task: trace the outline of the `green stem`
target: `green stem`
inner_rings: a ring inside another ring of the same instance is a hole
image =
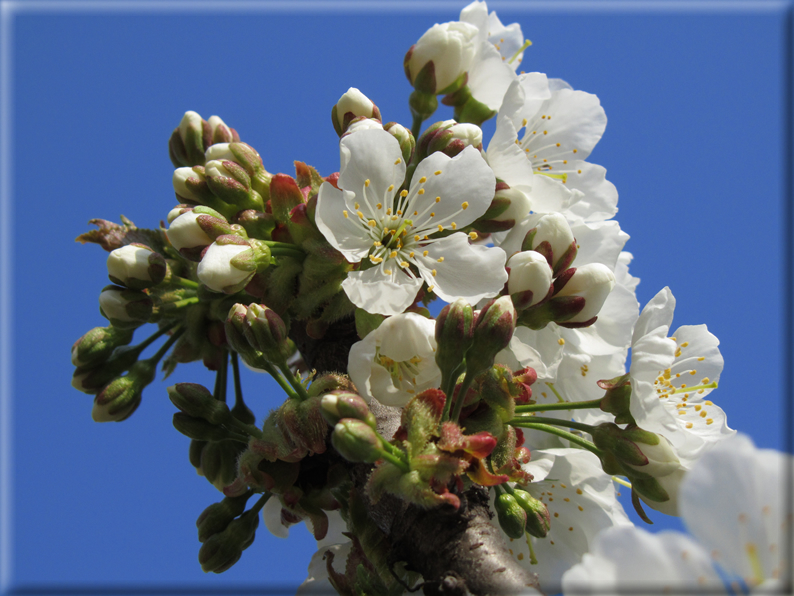
[[[169,338],[152,357],[147,360],[156,365],[179,338],[185,330],[184,326],[182,328],[176,330]]]
[[[535,555],[531,540],[531,535],[526,531],[526,538],[529,551],[530,559],[530,564],[535,565],[538,563]]]
[[[408,463],[407,454],[394,445],[385,440],[376,429],[376,433],[383,443],[384,449],[393,455],[399,458],[402,461]]]
[[[176,321],[171,324],[167,326],[160,328],[153,334],[135,347],[139,354],[147,347],[163,335],[167,333],[179,325],[181,321]]]
[[[450,420],[454,422],[458,422],[461,410],[462,410],[466,395],[474,379],[474,375],[468,370],[462,384],[453,408]]]
[[[263,369],[270,374],[273,379],[275,380],[288,396],[289,398],[300,399],[300,395],[294,391],[292,387],[285,380],[271,364],[263,360],[257,363]]]
[[[169,284],[178,286],[189,289],[198,289],[199,285],[198,282],[186,278],[174,276],[169,280]]]
[[[252,507],[249,511],[253,511],[257,514],[261,510],[272,495],[272,493],[265,491],[262,496],[258,500]]]
[[[277,365],[287,380],[294,389],[299,397],[301,401],[308,399],[309,397],[307,390],[292,372],[286,362],[282,362]]]
[[[234,417],[231,418],[233,425],[242,431],[246,434],[246,442],[248,441],[248,437],[252,436],[259,439],[263,438],[264,434],[260,429],[253,425],[247,424],[240,420]]]
[[[235,407],[238,404],[243,404],[242,388],[240,374],[238,356],[237,352],[231,352],[231,358],[233,373],[233,378],[235,394]]]
[[[197,297],[190,297],[175,302],[163,304],[160,309],[162,313],[166,314],[170,314],[174,311],[197,303],[201,300]]]
[[[603,452],[592,443],[574,434],[550,425],[525,422],[518,424],[514,421],[510,422],[514,426],[536,430],[556,435],[582,447],[601,457]]]
[[[214,396],[218,401],[226,402],[226,396],[228,372],[228,352],[223,349],[222,354],[223,361],[216,375],[216,381],[214,391]]]
[[[520,405],[515,408],[516,413],[522,413],[546,411],[583,409],[594,408],[599,408],[602,400],[602,398],[593,400],[580,402],[568,402],[549,404],[542,404]]]
[[[421,130],[421,126],[424,120],[421,116],[415,114],[413,117],[413,121],[411,131],[414,137],[414,139],[418,141],[419,137],[419,134]]]
[[[442,373],[442,379],[441,388],[445,395],[446,399],[443,410],[441,420],[444,421],[448,420],[451,408],[453,394],[456,382],[460,375],[464,367],[464,363],[460,363],[460,365],[450,372],[446,374]]]
[[[591,434],[594,429],[591,425],[576,422],[568,420],[562,420],[554,418],[534,416],[528,416],[524,417],[519,417],[512,420],[508,423],[514,425],[518,422],[525,422],[538,423],[577,429],[578,430]]]
[[[381,449],[380,448],[379,453],[380,457],[385,460],[388,461],[397,467],[405,473],[409,473],[410,469],[407,463],[400,458],[385,450]]]

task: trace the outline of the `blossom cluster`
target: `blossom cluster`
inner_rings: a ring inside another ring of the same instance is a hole
[[[339,137],[340,171],[325,175],[299,161],[294,176],[268,173],[258,152],[219,117],[187,112],[168,142],[177,204],[157,231],[94,219],[98,229],[77,238],[107,249],[109,285],[100,293],[100,311],[110,324],[87,332],[73,347],[74,387],[94,396],[94,421],[122,421],[134,413],[160,362],[168,374],[179,364],[199,360],[217,375],[214,389],[183,382],[169,388],[176,430],[190,438],[190,463],[225,496],[199,516],[200,563],[206,572],[231,568],[254,539],[260,513],[270,532],[286,537],[289,526],[305,520],[319,542],[303,591],[328,587],[346,595],[363,581],[372,593],[395,593],[420,579],[410,572],[383,572],[382,531],[361,512],[388,496],[420,508],[460,510],[467,490],[488,491],[493,520],[516,564],[540,576],[532,590],[580,592],[638,585],[654,551],[663,552],[672,570],[674,553],[692,553],[677,575],[658,576],[678,587],[725,585],[708,552],[688,538],[668,535],[650,536],[635,528],[617,498],[616,484],[629,487],[637,514],[650,522],[646,509],[684,517],[707,548],[725,543],[725,537],[703,520],[702,495],[731,483],[729,470],[744,458],[774,487],[790,461],[757,450],[728,426],[724,411],[710,399],[724,367],[717,340],[704,325],[671,328],[676,299],[665,287],[640,311],[626,235],[615,220],[618,194],[602,166],[586,161],[607,127],[598,97],[538,72],[518,71],[528,45],[518,24],[504,25],[483,1],[474,0],[455,21],[432,26],[405,54],[404,69],[411,86],[411,126],[386,121],[374,101],[352,86],[332,108],[332,124]],[[778,554],[783,506],[773,496],[748,495],[724,506],[740,525],[723,531],[743,536],[745,559],[728,549],[715,562],[748,587],[773,585],[788,572]],[[262,420],[243,401],[238,361],[272,375],[287,396]],[[438,108],[438,95],[455,115],[422,128]],[[159,327],[150,337],[131,347],[134,332],[148,322]],[[154,356],[139,361],[142,351],[163,336],[169,337]],[[234,405],[226,406],[229,362],[234,382]],[[342,345],[342,357],[322,353],[318,345]],[[496,118],[492,139],[484,139],[481,123]],[[436,299],[446,304],[435,317],[429,313]],[[355,483],[366,468],[364,487]]]

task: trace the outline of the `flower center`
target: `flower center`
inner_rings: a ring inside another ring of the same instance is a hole
[[[420,372],[420,365],[422,362],[422,358],[418,356],[414,356],[406,361],[396,361],[380,353],[380,348],[376,348],[374,362],[386,369],[389,373],[394,387],[411,394],[415,393],[416,377]]]

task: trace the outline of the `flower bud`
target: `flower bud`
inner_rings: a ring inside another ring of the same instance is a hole
[[[169,398],[178,409],[191,416],[203,419],[214,425],[225,424],[231,420],[231,415],[227,404],[215,398],[210,391],[201,385],[193,383],[179,383],[167,389]]]
[[[246,448],[245,444],[235,441],[221,440],[221,441],[209,441],[202,451],[201,465],[204,476],[217,490],[222,491],[227,486],[234,482],[237,476],[237,461],[240,455]]]
[[[137,347],[121,346],[115,350],[108,360],[92,365],[78,367],[73,374],[72,386],[80,391],[89,394],[96,394],[113,380],[131,367],[137,361],[140,351]]]
[[[375,430],[377,423],[374,414],[370,411],[366,401],[360,396],[356,394],[347,392],[340,392],[338,393],[327,393],[322,396],[320,404],[320,412],[329,425],[334,426],[344,418],[350,418],[360,420],[366,423]]]
[[[252,347],[262,353],[267,360],[272,363],[281,363],[292,353],[288,341],[286,325],[279,315],[273,310],[264,305],[252,304],[247,308],[243,330],[246,338]]]
[[[535,498],[529,493],[520,489],[514,489],[513,495],[517,502],[526,513],[526,531],[531,535],[538,538],[544,538],[550,529],[550,517],[548,509],[545,503]]]
[[[518,539],[523,538],[526,526],[527,514],[519,504],[514,496],[508,493],[502,493],[496,497],[494,504],[500,526],[507,536],[514,539]]]
[[[175,167],[200,165],[204,163],[205,123],[199,114],[193,111],[188,111],[184,115],[177,129],[173,132],[169,141],[169,153],[171,160]]]
[[[577,250],[575,240],[569,225],[564,216],[558,213],[553,213],[541,217],[535,227],[527,233],[523,246],[524,250],[534,250],[542,254],[547,260],[554,272],[555,276],[561,271],[568,268],[575,258]]]
[[[239,141],[239,136],[235,130],[227,126],[220,117],[213,115],[207,121],[210,131],[210,144],[212,145],[220,143],[229,143],[235,141]]]
[[[473,331],[473,344],[476,348],[469,351],[466,358],[467,374],[478,374],[490,368],[493,364],[496,354],[507,347],[514,332],[517,316],[516,311],[509,296],[503,296],[489,301],[480,312]]]
[[[127,375],[114,379],[95,397],[92,412],[92,417],[95,422],[121,421],[129,417],[140,404],[143,389],[154,380],[157,366],[148,361],[139,361],[132,365]]]
[[[622,432],[625,438],[632,441],[640,450],[647,460],[647,464],[637,465],[626,463],[628,467],[640,472],[657,478],[665,476],[677,470],[680,466],[680,461],[673,447],[665,437],[639,428],[634,425],[630,425]]]
[[[521,310],[537,304],[549,296],[552,289],[552,271],[545,257],[536,251],[524,251],[515,254],[509,259],[506,265],[509,272],[508,291],[516,308]]]
[[[109,327],[96,327],[85,334],[73,344],[71,354],[72,364],[79,367],[97,363],[107,360],[115,348],[121,346],[129,344],[133,337],[133,331],[128,329],[122,329],[111,326]]]
[[[515,188],[500,188],[498,184],[494,199],[501,199],[509,201],[509,206],[493,218],[494,221],[505,221],[512,220],[517,223],[522,221],[528,214],[531,207],[531,203],[528,196],[523,192]]]
[[[100,313],[111,322],[114,327],[127,328],[134,328],[146,323],[153,313],[153,303],[150,297],[139,291],[113,286],[106,286],[99,295]]]
[[[380,120],[371,119],[363,116],[359,116],[350,121],[343,136],[346,136],[355,132],[373,129],[382,130],[383,126]]]
[[[244,288],[256,272],[256,266],[253,262],[254,250],[246,240],[234,235],[226,235],[218,238],[210,245],[204,254],[197,268],[197,276],[202,283],[215,292],[234,293]]]
[[[346,459],[352,462],[360,462],[373,463],[379,459],[382,446],[381,440],[373,429],[365,422],[355,419],[347,418],[339,421],[335,426],[331,437],[334,448]]]
[[[197,221],[200,214],[192,210],[181,214],[171,221],[169,228],[166,233],[169,240],[176,250],[189,249],[199,247],[202,249],[211,244],[213,240],[202,228]]]
[[[476,53],[477,46],[478,28],[468,23],[456,21],[435,25],[423,34],[417,42],[406,54],[404,62],[406,75],[413,86],[419,91],[436,95],[454,91],[461,83],[461,79],[469,69]]]
[[[176,196],[181,200],[195,204],[200,204],[208,200],[212,200],[212,194],[207,184],[203,166],[201,167],[187,167],[177,168],[174,172],[172,178],[172,183]]]
[[[401,124],[394,122],[389,122],[382,127],[398,140],[402,154],[405,163],[410,163],[414,153],[416,142],[412,132]]]
[[[585,299],[584,308],[572,317],[565,320],[561,324],[565,326],[576,323],[585,324],[576,326],[585,326],[593,323],[600,310],[616,283],[616,279],[613,272],[606,266],[600,263],[590,263],[578,268],[570,269],[573,273],[563,287],[556,292],[555,297],[580,296]]]
[[[109,278],[113,283],[137,290],[153,287],[163,281],[166,273],[166,266],[164,257],[145,245],[134,243],[112,250],[107,259],[107,266]]]
[[[454,120],[447,120],[432,125],[420,138],[418,142],[420,155],[422,159],[435,152],[441,152],[450,157],[454,157],[460,153],[467,147],[472,146],[478,149],[482,149],[482,130],[476,125],[468,123],[458,123]]]
[[[215,425],[201,418],[194,417],[182,412],[175,412],[172,418],[172,422],[173,426],[178,432],[195,441],[204,442],[211,442],[224,441],[230,439],[242,440],[238,436],[234,435],[228,430],[221,426]]]
[[[459,299],[443,308],[436,319],[435,336],[437,347],[435,358],[437,365],[445,375],[454,373],[463,363],[465,355],[472,345],[473,339],[474,316],[472,308],[465,300]]]
[[[204,572],[220,573],[227,570],[239,560],[243,551],[253,543],[259,520],[258,510],[253,509],[246,512],[238,518],[231,521],[224,530],[209,537],[199,550],[199,561]]]
[[[233,519],[241,515],[245,510],[246,505],[251,495],[250,490],[242,495],[235,497],[226,497],[221,502],[215,503],[206,508],[200,515],[196,521],[199,541],[203,543],[210,537],[221,532],[226,529]]]
[[[380,121],[382,116],[376,105],[360,91],[356,88],[350,87],[347,92],[342,95],[336,104],[332,109],[332,118],[334,129],[340,137],[345,133],[349,124],[354,118],[362,116]]]

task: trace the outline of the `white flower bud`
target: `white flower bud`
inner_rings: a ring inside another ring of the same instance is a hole
[[[146,283],[155,281],[151,275],[149,258],[153,253],[152,249],[131,245],[126,245],[111,251],[106,261],[109,277],[115,283],[120,283],[126,286],[135,285],[135,279]]]
[[[648,460],[648,464],[640,466],[625,464],[629,467],[638,471],[652,476],[658,478],[669,475],[678,469],[681,465],[679,460],[673,447],[665,437],[657,434],[660,442],[656,445],[652,445],[635,440],[634,442]]]
[[[531,206],[531,202],[525,193],[514,188],[497,190],[495,194],[495,198],[506,198],[510,200],[510,206],[504,212],[493,218],[496,221],[500,221],[513,220],[517,223],[521,222],[529,213]]]
[[[339,125],[340,129],[344,130],[344,118],[347,113],[352,113],[354,117],[363,116],[367,118],[371,118],[380,119],[380,114],[373,102],[368,98],[357,88],[351,87],[348,91],[341,96],[336,105],[336,118]]]
[[[557,296],[581,296],[585,298],[586,303],[582,311],[565,323],[585,322],[597,315],[616,283],[614,273],[607,267],[600,263],[591,263],[576,269],[573,275],[565,285],[557,294]]]
[[[138,319],[129,315],[127,309],[129,302],[125,297],[123,290],[117,289],[105,289],[100,293],[99,298],[100,307],[107,318],[117,320],[123,322],[133,322]]]
[[[475,55],[478,32],[478,28],[471,24],[456,21],[435,25],[423,34],[414,47],[408,62],[408,68],[413,85],[417,75],[428,62],[433,61],[436,85],[436,93],[440,93],[463,74],[468,71]]]
[[[536,233],[532,241],[532,249],[536,250],[539,245],[545,241],[549,243],[553,254],[553,264],[555,264],[569,248],[574,241],[574,237],[567,221],[564,216],[558,213],[554,213],[541,217],[536,226]]]
[[[228,127],[219,116],[213,115],[207,121],[210,127],[211,132],[210,137],[214,136],[216,130],[219,126],[223,126]]]
[[[651,508],[662,513],[673,516],[678,516],[678,499],[680,486],[688,471],[679,463],[674,471],[663,476],[656,477],[655,479],[670,498],[667,501],[657,502],[638,492],[640,499]]]
[[[521,292],[532,291],[532,300],[526,304],[521,305],[525,308],[533,305],[547,296],[552,283],[552,271],[543,255],[535,251],[525,251],[513,255],[508,261],[506,265],[509,270],[508,291],[511,295]]]
[[[202,283],[212,290],[218,292],[223,292],[232,287],[236,292],[240,285],[248,281],[253,275],[254,271],[236,269],[232,264],[230,260],[246,251],[254,251],[249,245],[228,244],[220,245],[216,243],[212,243],[207,250],[197,268],[197,276]]]
[[[167,235],[172,245],[178,250],[185,248],[193,248],[199,246],[209,246],[213,241],[197,223],[198,214],[192,211],[179,215],[171,224],[167,231]]]
[[[182,204],[172,209],[168,214],[166,219],[167,223],[171,224],[176,218],[183,214],[185,208]]]
[[[211,160],[206,162],[205,167],[205,173],[207,177],[217,177],[217,176],[234,178],[231,172],[228,171],[226,167],[224,167],[223,162],[219,160]]]
[[[205,158],[207,162],[215,160],[216,161],[235,161],[235,157],[229,148],[229,143],[219,143],[209,146],[205,152]]]
[[[200,201],[200,197],[196,196],[187,186],[184,182],[188,179],[193,178],[200,180],[204,179],[202,175],[196,172],[190,167],[184,167],[175,169],[172,179],[173,186],[176,194],[182,197],[196,201]]]
[[[483,136],[482,129],[477,125],[469,123],[458,123],[452,120],[453,124],[447,130],[452,133],[452,139],[459,139],[463,141],[468,145],[478,147],[482,144]]]
[[[184,115],[179,125],[179,133],[183,141],[187,141],[190,128],[191,129],[195,129],[201,133],[203,125],[202,124],[202,118],[196,111],[187,111]]]

